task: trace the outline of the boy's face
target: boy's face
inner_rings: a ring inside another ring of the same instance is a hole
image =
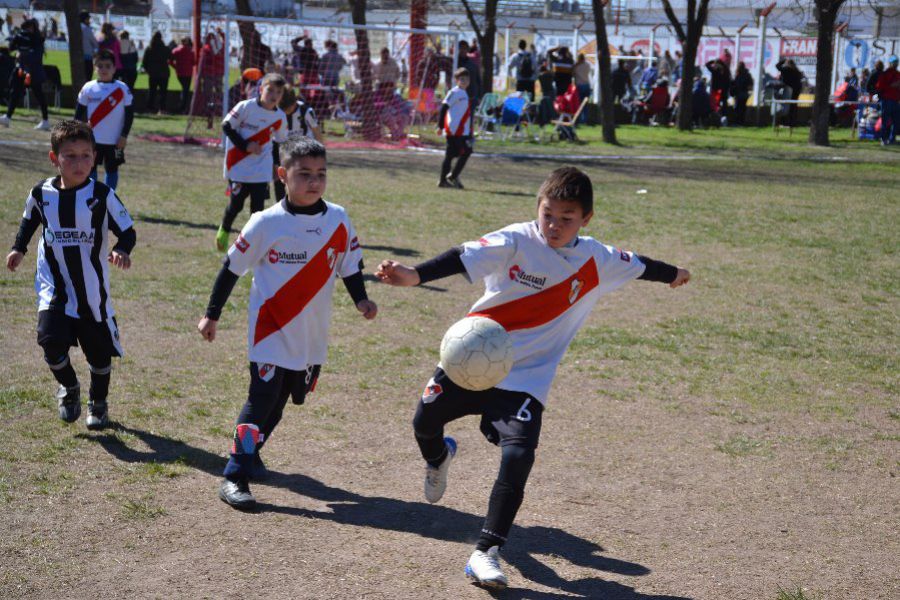
[[[456,83],[460,88],[464,90],[468,88],[470,83],[470,81],[468,77],[458,77],[460,78],[456,78]]]
[[[593,212],[589,212],[587,215],[583,214],[581,205],[576,201],[542,198],[538,205],[538,222],[540,231],[551,248],[561,248],[570,243],[578,234],[580,228],[587,225],[593,216]]]
[[[112,81],[115,71],[115,66],[112,61],[104,60],[100,60],[95,63],[95,70],[98,80],[104,82]]]
[[[62,143],[57,154],[50,150],[49,157],[51,162],[57,170],[63,181],[69,186],[78,185],[87,179],[94,165],[95,157],[95,149],[89,141],[83,140],[74,140]]]
[[[260,89],[260,96],[259,94],[260,102],[267,108],[274,108],[280,101],[284,91],[284,88],[273,84],[267,84]]]
[[[288,199],[292,204],[299,206],[310,206],[322,197],[326,188],[326,157],[306,157],[290,162],[287,168],[279,166],[277,171],[279,177],[286,187]]]

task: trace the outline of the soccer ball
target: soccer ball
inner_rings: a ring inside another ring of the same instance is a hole
[[[442,340],[440,350],[440,365],[452,381],[464,389],[475,391],[486,390],[500,383],[509,373],[513,364],[513,350],[510,335],[500,324],[489,318],[477,316],[463,318],[449,328]]]

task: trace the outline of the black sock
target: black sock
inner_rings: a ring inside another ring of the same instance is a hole
[[[91,376],[91,381],[89,394],[89,398],[92,402],[99,403],[105,403],[107,399],[111,375],[111,363],[103,367],[97,367],[90,364]]]
[[[75,387],[78,383],[77,376],[71,364],[69,357],[65,355],[64,359],[56,364],[49,365],[52,373],[59,383],[67,388]]]
[[[469,156],[469,153],[465,153],[459,157],[451,175],[452,179],[458,179],[458,178],[465,166]]]
[[[485,552],[492,546],[502,546],[505,542],[524,497],[524,490],[534,459],[534,449],[508,444],[502,448],[502,459],[497,479],[494,484],[490,497],[487,515],[476,548]]]

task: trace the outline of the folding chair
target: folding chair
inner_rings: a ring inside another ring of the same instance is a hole
[[[530,129],[531,123],[527,113],[527,109],[529,105],[529,101],[526,97],[519,95],[511,95],[505,99],[501,107],[500,126],[500,131],[501,139],[504,140],[514,137],[523,138],[523,126],[526,133],[530,135]]]
[[[496,126],[500,123],[495,111],[500,104],[499,94],[494,93],[488,93],[483,95],[480,102],[476,109],[474,117],[475,128],[475,135],[483,138],[491,136],[494,132],[488,129],[489,126]]]
[[[553,132],[559,136],[560,140],[565,139],[570,141],[574,141],[578,138],[574,131],[579,117],[590,98],[584,98],[574,114],[565,113],[565,112],[559,114],[558,118],[552,121],[553,129],[550,135],[552,139]]]

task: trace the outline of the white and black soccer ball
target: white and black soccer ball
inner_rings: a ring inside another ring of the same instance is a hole
[[[459,321],[449,328],[442,340],[440,350],[440,366],[454,383],[467,390],[480,391],[496,386],[509,374],[513,364],[513,348],[509,333],[497,322],[487,317],[471,316]]]

